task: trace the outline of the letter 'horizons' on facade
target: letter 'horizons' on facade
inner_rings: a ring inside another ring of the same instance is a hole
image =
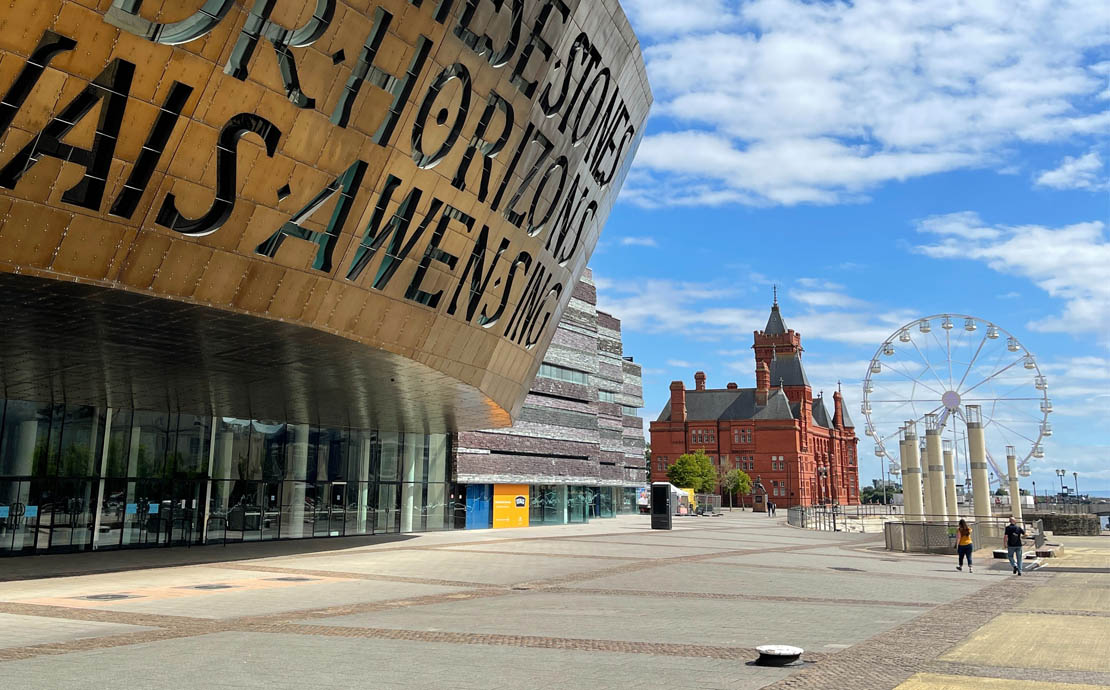
[[[640,142],[651,99],[639,45],[617,0],[239,0],[15,0],[0,12],[0,374],[6,400],[37,401],[426,433],[508,426],[519,410],[564,309],[586,265]]]

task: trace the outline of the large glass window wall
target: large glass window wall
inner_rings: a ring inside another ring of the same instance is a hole
[[[254,541],[450,529],[456,521],[448,436],[350,430],[271,421],[40,403],[0,399],[0,555],[199,543]]]

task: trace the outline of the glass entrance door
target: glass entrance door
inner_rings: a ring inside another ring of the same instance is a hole
[[[347,519],[347,503],[346,496],[347,482],[335,482],[330,485],[328,493],[329,499],[329,526],[327,536],[344,536]]]
[[[179,545],[199,543],[203,537],[202,511],[205,483],[201,481],[191,480],[176,480],[172,482],[169,523],[169,543]]]

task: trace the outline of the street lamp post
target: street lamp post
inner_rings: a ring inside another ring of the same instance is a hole
[[[1037,506],[1036,508],[1037,498],[1037,493],[1035,479],[1033,482],[1032,480],[1033,494],[1034,504],[1033,508],[1035,512],[1037,508]]]
[[[1077,472],[1073,472],[1073,477],[1075,490],[1076,500],[1078,503],[1080,495],[1078,491],[1078,487]]]
[[[1056,473],[1059,479],[1061,488],[1061,497],[1064,493],[1063,479],[1066,474],[1066,470],[1062,469],[1057,469]]]

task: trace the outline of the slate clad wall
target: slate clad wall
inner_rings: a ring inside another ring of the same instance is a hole
[[[643,404],[639,365],[623,359],[619,320],[596,309],[596,291],[589,270],[573,291],[574,297],[558,325],[544,362],[588,373],[589,384],[578,384],[542,376],[536,378],[514,425],[509,428],[460,433],[454,445],[457,479],[461,483],[552,483],[620,486],[640,486],[646,482],[642,418],[624,413],[626,407],[640,408]],[[609,391],[616,395],[616,402],[601,402],[598,390]]]

